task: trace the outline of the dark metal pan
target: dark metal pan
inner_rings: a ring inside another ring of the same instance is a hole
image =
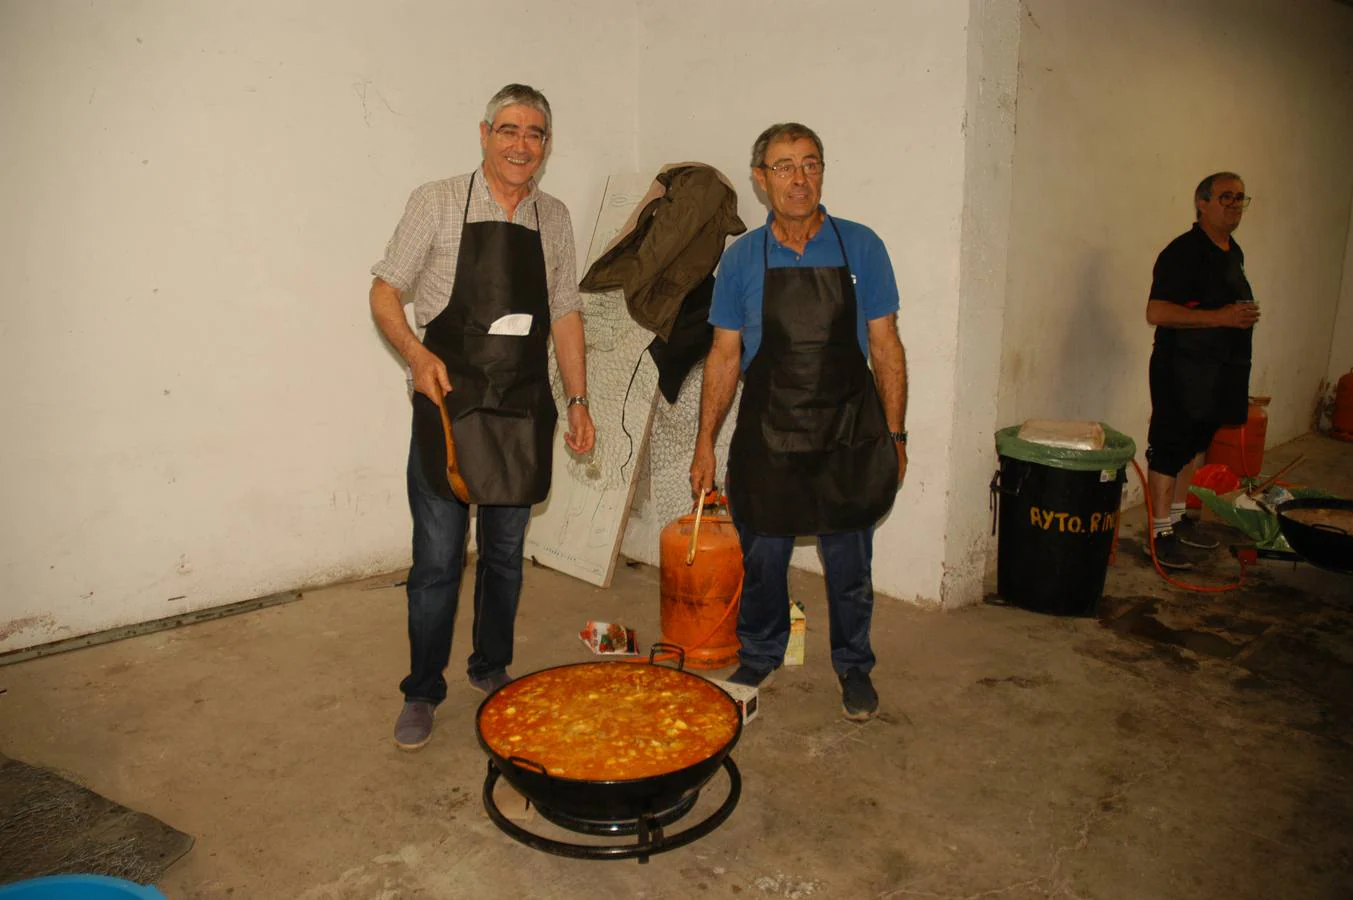
[[[1324,510],[1340,512],[1353,518],[1353,500],[1322,498],[1306,498],[1286,501],[1276,508],[1280,529],[1287,542],[1296,553],[1318,567],[1344,574],[1353,574],[1353,532],[1339,524],[1302,521],[1292,518],[1290,514],[1303,510]]]
[[[732,698],[720,691],[728,703],[730,714],[737,717],[737,726],[731,739],[710,756],[682,769],[644,778],[608,781],[572,779],[551,774],[543,765],[520,757],[506,757],[494,751],[484,738],[479,724],[485,709],[493,699],[492,695],[482,703],[476,716],[476,732],[481,745],[503,777],[537,806],[580,819],[599,821],[636,819],[672,808],[701,788],[719,769],[741,735],[741,717]],[[629,667],[637,663],[611,662],[574,663],[574,666]],[[518,678],[514,683],[528,680],[543,673],[572,666],[558,666]],[[699,676],[676,669],[681,676],[705,682]],[[649,664],[655,664],[651,653]]]

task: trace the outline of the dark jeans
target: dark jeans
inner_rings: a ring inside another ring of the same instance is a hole
[[[737,628],[740,643],[739,660],[744,665],[764,672],[781,666],[790,634],[788,571],[795,538],[757,534],[738,522],[733,514],[741,542],[744,564],[744,579]],[[826,574],[832,667],[839,676],[853,668],[868,673],[876,661],[869,642],[873,604],[872,571],[872,528],[859,531],[822,535],[817,538]]]
[[[448,693],[444,672],[448,664],[467,542],[469,508],[458,501],[443,499],[427,486],[416,443],[411,445],[408,466],[408,494],[413,523],[413,563],[407,585],[411,672],[399,685],[406,699],[440,703]],[[473,651],[469,658],[467,673],[472,680],[503,671],[512,661],[515,620],[522,582],[522,554],[530,507],[478,506],[476,519],[477,557],[474,591]]]

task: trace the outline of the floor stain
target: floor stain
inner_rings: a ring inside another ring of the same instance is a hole
[[[1147,600],[1114,620],[1107,626],[1118,633],[1148,640],[1155,643],[1180,647],[1195,653],[1220,659],[1232,659],[1244,648],[1244,643],[1235,643],[1213,632],[1183,628],[1173,628],[1162,623],[1159,618],[1159,606],[1157,601]]]
[[[995,678],[989,677],[978,679],[977,684],[987,687],[995,687],[999,685],[1006,684],[1016,687],[1025,689],[1038,687],[1049,683],[1049,679],[1041,677],[1008,676],[1003,678]]]

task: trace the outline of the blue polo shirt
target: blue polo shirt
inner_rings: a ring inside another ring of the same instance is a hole
[[[724,252],[718,268],[709,321],[715,327],[742,332],[741,368],[745,371],[759,348],[762,336],[763,278],[763,258],[772,267],[838,267],[842,265],[841,242],[845,248],[849,268],[854,278],[857,303],[857,333],[862,351],[868,359],[867,321],[896,313],[899,308],[899,296],[894,272],[885,245],[872,229],[858,223],[834,217],[823,225],[808,243],[802,256],[778,241],[770,230],[773,213],[768,215],[766,224],[743,235]],[[831,222],[840,233],[840,244]],[[762,256],[769,240],[768,255]]]

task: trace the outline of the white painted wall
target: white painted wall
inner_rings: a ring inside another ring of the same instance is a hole
[[[529,0],[511,6],[429,1],[386,5],[355,1],[5,2],[0,33],[0,121],[5,122],[6,164],[0,172],[0,264],[10,285],[0,310],[0,508],[0,651],[406,565],[410,549],[403,469],[409,431],[403,372],[370,323],[366,300],[369,272],[417,183],[470,170],[478,161],[477,124],[489,95],[508,80],[532,83],[554,104],[557,138],[542,182],[589,228],[606,174],[634,168],[636,11],[629,2]]]
[[[409,560],[403,473],[408,418],[402,370],[378,338],[365,308],[367,275],[415,184],[470,169],[477,161],[476,124],[488,95],[508,79],[537,84],[555,103],[557,140],[542,182],[572,208],[583,246],[607,174],[698,158],[733,177],[749,225],[765,220],[746,167],[751,140],[769,122],[796,118],[820,130],[828,152],[825,200],[834,213],[872,225],[888,244],[903,292],[901,333],[909,355],[911,474],[876,542],[878,590],[918,602],[972,602],[994,428],[1031,416],[1100,417],[1144,439],[1149,332],[1141,315],[1155,252],[1189,224],[1191,186],[1213,168],[1238,168],[1257,198],[1240,235],[1265,318],[1257,339],[1254,390],[1272,393],[1271,440],[1304,431],[1318,378],[1353,365],[1349,249],[1352,10],[1327,2],[1077,0],[873,2],[742,4],[531,0],[510,8],[425,0],[386,8],[359,1],[62,3],[6,3],[0,33],[0,103],[9,154],[0,181],[0,255],[12,288],[0,311],[0,412],[7,429],[0,451],[0,651],[395,567]],[[1011,140],[1012,55],[1019,46],[1018,134]]]
[[[968,36],[965,132],[966,143],[958,318],[958,351],[950,385],[954,422],[951,444],[945,560],[940,600],[947,607],[972,604],[982,599],[987,558],[992,545],[989,484],[997,463],[992,434],[996,417],[1001,349],[1004,332],[1015,145],[1016,103],[1022,8],[1019,0],[972,0]]]
[[[967,6],[942,0],[895,4],[847,0],[827,5],[811,0],[783,0],[774,4],[691,0],[683,4],[640,0],[641,54],[639,73],[639,162],[642,170],[676,160],[701,160],[727,173],[739,192],[740,213],[750,228],[764,224],[768,209],[754,196],[749,166],[751,144],[762,129],[777,121],[798,120],[814,128],[823,139],[827,161],[823,201],[833,214],[866,223],[879,233],[889,249],[902,292],[900,327],[912,386],[907,425],[911,434],[910,469],[905,487],[875,540],[874,586],[889,595],[926,602],[938,601],[943,566],[954,416],[952,391],[958,333],[959,241],[963,200]],[[815,550],[799,548],[794,563],[817,570]]]
[[[1237,235],[1247,254],[1247,270],[1265,317],[1256,332],[1251,393],[1272,395],[1268,435],[1271,445],[1307,431],[1318,384],[1327,373],[1349,227],[1353,110],[1353,9],[1327,0],[1197,0],[1188,4],[1164,0],[1026,0],[1022,34],[1007,308],[998,425],[1014,424],[1031,417],[1102,419],[1136,438],[1142,456],[1149,412],[1146,372],[1152,334],[1143,317],[1155,255],[1193,222],[1191,191],[1204,175],[1223,168],[1240,172],[1255,199]],[[1141,496],[1135,478],[1128,479],[1133,496]]]

